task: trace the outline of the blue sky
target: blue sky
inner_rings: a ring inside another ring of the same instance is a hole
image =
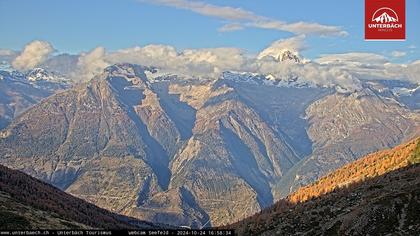
[[[174,46],[180,50],[188,48],[235,47],[244,49],[251,53],[256,53],[269,45],[276,40],[296,35],[296,33],[272,29],[266,29],[247,26],[240,30],[221,32],[220,28],[227,24],[239,22],[245,24],[243,19],[238,20],[195,11],[186,7],[175,6],[164,0],[156,1],[138,0],[0,0],[0,28],[2,32],[0,39],[0,48],[20,50],[29,42],[35,39],[49,41],[58,51],[74,53],[90,50],[100,45],[110,50],[150,44],[165,44]],[[407,7],[407,40],[403,42],[364,42],[364,0],[339,1],[335,0],[319,0],[315,1],[301,0],[286,1],[252,0],[213,0],[203,1],[214,6],[227,6],[262,18],[289,24],[301,21],[336,27],[348,33],[348,36],[333,36],[307,35],[306,40],[307,49],[302,52],[305,57],[314,58],[321,54],[353,52],[372,52],[386,55],[395,62],[406,62],[419,59],[420,35],[420,0],[406,0]],[[404,51],[408,55],[398,58],[391,58],[392,51]],[[188,0],[179,0],[184,3]]]

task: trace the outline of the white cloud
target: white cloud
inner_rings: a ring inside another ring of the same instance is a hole
[[[12,56],[16,55],[16,52],[12,50],[8,49],[0,49],[0,56]]]
[[[347,32],[342,30],[340,27],[324,25],[312,22],[301,22],[289,23],[258,15],[250,11],[244,10],[240,8],[236,8],[225,6],[219,6],[199,1],[181,0],[139,0],[142,2],[146,2],[154,4],[178,8],[187,10],[206,16],[218,18],[229,21],[229,23],[218,29],[222,32],[240,30],[246,27],[251,27],[268,29],[291,32],[295,34],[311,34],[325,36],[348,36]]]
[[[420,60],[419,60],[410,64],[405,68],[403,69],[407,70],[405,72],[407,79],[415,83],[416,83],[420,84]]]
[[[342,64],[349,65],[353,64],[354,65],[362,65],[383,64],[388,62],[388,60],[382,55],[381,55],[373,53],[353,52],[349,52],[351,53],[333,54],[325,54],[320,56],[320,58],[316,59],[317,62],[323,64],[331,64],[338,65]]]
[[[406,56],[407,54],[407,52],[401,51],[393,51],[391,54],[392,56],[397,58]]]
[[[24,70],[31,69],[35,67],[45,61],[54,51],[54,49],[50,43],[45,41],[40,41],[36,40],[38,41],[33,41],[26,45],[24,49],[19,56],[16,57],[12,63],[13,67],[17,69]]]
[[[352,52],[354,53],[335,54],[321,55],[321,57],[315,60],[317,62],[323,65],[333,66],[347,71],[355,77],[362,79],[375,80],[373,79],[397,80],[395,79],[406,80],[416,83],[420,83],[420,64],[416,62],[409,64],[395,64],[390,62],[385,56],[372,53],[366,53]]]
[[[284,22],[280,21],[266,19],[266,20],[257,21],[245,24],[247,25],[258,28],[271,29],[275,30],[291,32],[298,35],[303,34],[309,35],[311,34],[323,36],[336,36],[343,37],[348,36],[347,32],[342,30],[338,27],[334,26],[322,25],[318,23],[303,22],[289,23]]]
[[[267,48],[262,51],[258,56],[258,59],[261,59],[265,57],[270,56],[276,59],[278,59],[285,50],[288,50],[296,53],[297,54],[303,49],[305,48],[304,41],[305,37],[304,35],[301,35],[286,39],[282,39],[274,42]]]
[[[77,64],[78,68],[71,76],[74,80],[81,81],[85,81],[90,79],[94,76],[102,72],[102,70],[106,67],[110,65],[106,60],[106,53],[105,48],[101,47],[98,47],[87,53],[82,53],[79,58]]]
[[[304,48],[304,36],[298,36],[287,39],[281,40],[275,42],[268,48],[264,50],[258,56],[248,55],[242,50],[234,48],[189,49],[178,52],[174,47],[163,45],[150,45],[143,47],[136,47],[103,54],[106,62],[112,64],[125,62],[150,66],[156,66],[159,70],[159,74],[176,74],[191,77],[218,78],[223,71],[232,71],[249,72],[274,75],[279,78],[283,78],[291,74],[298,76],[302,79],[321,86],[332,87],[338,86],[347,91],[354,91],[361,88],[360,83],[356,78],[345,70],[331,66],[327,66],[316,63],[308,63],[301,65],[286,62],[280,63],[275,60],[275,56],[286,49],[298,51]],[[264,57],[265,54],[273,56],[271,57]]]
[[[162,5],[169,6],[181,9],[189,10],[198,13],[202,15],[215,17],[224,19],[235,20],[251,20],[259,16],[251,12],[243,10],[239,8],[226,7],[218,6],[199,1],[177,0],[155,0],[151,1],[146,1],[148,2],[157,4]]]
[[[127,48],[112,52],[108,52],[100,46],[89,52],[80,55],[77,66],[78,68],[72,77],[75,79],[84,81],[90,79],[95,75],[101,73],[103,69],[109,65],[119,63],[130,63],[156,67],[159,75],[168,74],[174,74],[191,78],[205,78],[216,79],[225,71],[249,72],[267,75],[272,75],[278,79],[287,78],[291,75],[296,76],[300,79],[319,86],[340,88],[345,91],[355,91],[361,89],[361,79],[402,79],[420,83],[420,61],[406,65],[402,64],[394,64],[382,55],[371,53],[354,52],[350,53],[322,55],[313,61],[306,60],[301,64],[286,61],[280,62],[276,59],[285,49],[298,52],[305,48],[305,36],[302,35],[276,41],[257,55],[251,55],[238,48],[224,48],[190,49],[178,51],[174,47],[166,45],[149,45],[142,47]]]
[[[241,30],[245,28],[244,26],[238,23],[231,23],[227,24],[219,28],[218,31],[223,32],[228,32]]]
[[[270,60],[264,58],[261,60],[257,61],[258,66],[257,73],[264,74],[270,74],[277,78],[286,78],[292,75],[297,77],[301,80],[323,87],[338,87],[342,90],[349,92],[360,90],[362,88],[359,80],[346,70],[341,69],[341,68],[328,65],[321,65],[315,62],[309,62],[301,64],[282,62],[280,63],[274,59]]]
[[[0,49],[0,64],[7,65],[9,66],[14,59],[15,59],[18,54],[18,53],[12,50],[6,49]]]
[[[386,79],[398,79],[407,80],[411,82],[420,84],[420,61],[416,61],[409,64],[393,64],[389,63],[384,65],[383,76]]]
[[[150,45],[143,47],[128,48],[111,53],[105,59],[111,63],[116,63],[125,62],[157,67],[162,72],[181,74],[187,76],[214,77],[226,70],[240,70],[246,62],[246,57],[240,49],[234,48],[221,48],[199,49],[189,49],[179,52],[174,47],[163,45]]]

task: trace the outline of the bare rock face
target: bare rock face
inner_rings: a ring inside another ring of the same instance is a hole
[[[196,228],[220,225],[236,221],[250,215],[271,204],[281,196],[296,187],[314,180],[321,175],[369,152],[392,146],[418,133],[419,114],[402,106],[392,99],[388,100],[368,90],[356,93],[344,95],[325,88],[271,86],[265,83],[257,84],[221,78],[214,80],[190,80],[176,77],[148,79],[145,72],[150,68],[128,64],[119,64],[106,68],[103,73],[88,82],[49,97],[20,115],[6,128],[0,132],[0,163],[27,173],[108,210],[154,222],[191,226]]]
[[[365,90],[348,95],[342,94],[334,94],[317,101],[310,105],[306,111],[307,118],[309,123],[308,134],[313,144],[313,152],[294,167],[283,180],[279,182],[278,188],[282,197],[302,186],[313,182],[320,177],[337,168],[364,155],[375,151],[393,147],[399,143],[420,135],[420,117],[418,112],[414,112],[403,106],[394,100],[382,98],[369,89]]]
[[[228,100],[203,108],[197,112],[197,120],[193,132],[193,136],[172,162],[171,170],[172,174],[171,187],[187,185],[190,190],[197,196],[197,201],[209,214],[214,224],[219,225],[239,216],[244,216],[253,212],[261,207],[266,207],[273,201],[271,187],[298,159],[293,152],[272,129],[259,118],[257,114],[240,102]]]
[[[1,133],[0,145],[2,158],[1,162],[13,168],[20,169],[36,177],[53,184],[68,192],[112,211],[164,223],[195,226],[223,224],[250,214],[273,202],[272,187],[286,171],[294,165],[299,159],[282,135],[275,131],[252,109],[240,100],[232,88],[214,83],[204,83],[188,87],[181,83],[151,85],[147,79],[143,67],[125,64],[108,67],[102,74],[88,83],[48,98],[20,116],[6,129]]]

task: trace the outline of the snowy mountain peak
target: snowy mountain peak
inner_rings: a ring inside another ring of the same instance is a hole
[[[147,71],[154,73],[158,70],[157,69],[153,67],[148,67],[134,64],[126,63],[118,63],[107,67],[104,71],[108,74],[123,75],[131,77],[135,76],[140,77],[144,77],[144,73]]]
[[[127,63],[118,63],[105,68],[105,72],[111,74],[115,74],[131,76],[135,76],[140,75],[143,73],[143,69],[140,66]]]
[[[285,61],[296,63],[301,63],[301,59],[299,58],[298,53],[288,49],[279,49],[281,50],[274,48],[268,48],[259,54],[258,59],[268,58],[272,58],[276,61],[281,62],[287,62]]]
[[[23,73],[16,71],[14,71],[0,70],[0,80],[15,80],[25,81],[26,79],[25,75]]]
[[[294,62],[299,63],[301,62],[300,58],[296,55],[298,54],[292,52],[288,50],[285,50],[281,55],[281,57],[277,58],[278,60],[283,61],[290,61]]]
[[[134,64],[126,63],[119,63],[107,67],[104,71],[104,76],[108,79],[112,80],[112,78],[116,77],[123,78],[134,85],[142,86],[150,83],[148,76],[147,77],[146,72],[155,73],[156,69],[153,67],[148,67]]]
[[[33,82],[39,81],[58,82],[62,82],[68,80],[62,76],[57,74],[53,72],[50,72],[42,68],[35,68],[27,73],[26,76],[27,80]]]
[[[5,61],[0,61],[0,70],[3,71],[13,71],[13,69],[11,65],[9,65],[11,64]]]
[[[309,81],[304,80],[293,74],[283,75],[285,76],[280,77],[269,74],[265,75],[250,73],[225,72],[224,72],[221,79],[242,83],[247,83],[256,85],[260,85],[280,87],[287,87],[302,88],[315,87],[317,86]]]

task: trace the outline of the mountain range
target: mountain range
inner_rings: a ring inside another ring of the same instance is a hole
[[[302,186],[312,183],[329,172],[372,152],[392,147],[418,136],[420,132],[416,84],[397,85],[382,81],[364,81],[362,90],[352,92],[344,92],[307,83],[292,75],[280,79],[273,76],[234,72],[226,72],[216,79],[197,79],[174,75],[154,76],[154,68],[130,64],[117,64],[109,67],[88,82],[65,87],[59,87],[10,116],[0,134],[0,163],[14,169],[20,170],[73,195],[113,212],[156,223],[192,226],[196,228],[224,225],[235,222],[260,211]],[[25,89],[39,88],[37,79],[25,79]],[[403,87],[415,91],[397,95],[395,88]],[[20,95],[16,92],[1,96],[9,100]],[[6,83],[17,80],[9,72]],[[16,106],[13,102],[4,102],[6,108]]]
[[[25,73],[14,71],[0,71],[0,129],[2,129],[8,125],[14,118],[30,107],[36,104],[42,100],[58,91],[66,89],[70,87],[70,82],[59,75],[40,68],[36,68]]]

